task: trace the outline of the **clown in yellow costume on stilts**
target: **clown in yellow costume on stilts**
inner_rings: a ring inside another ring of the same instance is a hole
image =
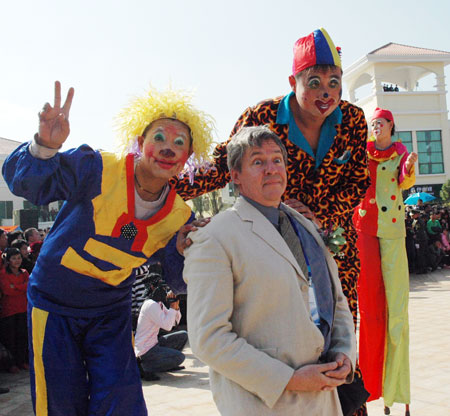
[[[359,361],[366,388],[371,394],[369,401],[384,397],[385,413],[389,415],[389,407],[395,402],[407,404],[406,414],[409,415],[410,391],[408,304],[409,296],[409,275],[405,244],[405,234],[404,209],[402,191],[414,185],[415,177],[414,164],[417,160],[417,153],[409,154],[405,146],[400,142],[392,142],[392,135],[395,131],[394,120],[391,111],[377,108],[372,118],[373,137],[368,141],[367,151],[371,184],[364,199],[356,209],[353,218],[358,234],[357,245],[360,253],[361,269],[358,285],[358,293],[360,313],[360,334]]]

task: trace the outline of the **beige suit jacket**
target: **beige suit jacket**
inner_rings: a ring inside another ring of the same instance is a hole
[[[307,364],[317,363],[324,347],[324,338],[310,317],[307,281],[289,248],[275,227],[254,207],[240,197],[234,207],[214,217],[210,224],[189,235],[194,244],[185,251],[184,278],[188,286],[187,316],[190,345],[195,355],[210,367],[210,383],[214,399],[221,414],[233,416],[246,415],[280,415],[337,416],[342,414],[336,389],[330,392],[286,392],[285,387],[296,369]],[[290,208],[285,207],[318,241],[326,258],[332,280],[335,303],[335,313],[330,350],[331,355],[341,351],[350,358],[354,368],[356,356],[356,344],[353,322],[346,299],[342,292],[336,265],[312,223]]]

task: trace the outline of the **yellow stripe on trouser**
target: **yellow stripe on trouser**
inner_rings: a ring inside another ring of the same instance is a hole
[[[48,416],[47,390],[45,377],[45,373],[42,356],[46,325],[48,316],[48,312],[37,308],[32,308],[32,328],[34,363],[35,378],[36,410],[36,416]]]
[[[410,404],[410,378],[409,355],[409,331],[408,312],[409,290],[409,273],[404,238],[394,239],[380,239],[381,265],[386,294],[388,314],[386,341],[386,350],[384,374],[383,395],[385,404],[390,407],[394,402]]]

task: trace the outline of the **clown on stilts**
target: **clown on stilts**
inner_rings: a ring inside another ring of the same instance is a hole
[[[359,362],[366,388],[370,393],[369,401],[383,397],[385,405],[385,413],[389,415],[389,408],[395,402],[406,404],[406,415],[409,415],[410,391],[408,305],[409,295],[409,275],[405,244],[405,227],[402,191],[414,185],[415,179],[414,164],[417,160],[417,154],[413,152],[409,155],[405,146],[400,141],[392,142],[392,135],[395,131],[393,114],[388,110],[376,108],[371,121],[373,135],[368,142],[367,151],[371,184],[364,199],[355,211],[353,220],[358,233],[357,245],[360,253],[361,271],[358,283],[358,292],[360,315],[360,331]]]
[[[21,144],[3,163],[3,175],[12,192],[40,206],[59,199],[65,201],[43,245],[28,285],[28,321],[30,345],[30,373],[33,407],[37,416],[74,415],[147,416],[140,377],[132,343],[131,292],[136,268],[147,262],[149,257],[167,245],[163,267],[178,268],[179,280],[183,262],[182,252],[190,243],[186,233],[202,223],[185,224],[193,220],[191,210],[168,183],[169,178],[179,173],[191,155],[200,161],[206,157],[212,139],[213,119],[192,106],[192,98],[184,92],[170,89],[162,93],[152,89],[144,96],[136,99],[119,115],[118,123],[121,133],[121,154],[94,150],[86,144],[60,153],[60,148],[69,135],[69,113],[74,91],[70,88],[65,103],[61,107],[61,85],[55,82],[55,105],[46,104],[39,115],[39,131],[31,142]]]

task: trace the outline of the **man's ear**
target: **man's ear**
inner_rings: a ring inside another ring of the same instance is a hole
[[[230,175],[232,180],[236,185],[240,185],[240,172],[234,169],[233,168],[230,172]]]
[[[291,87],[291,88],[295,93],[296,91],[296,80],[294,76],[292,75],[290,75],[289,78],[289,83]]]

